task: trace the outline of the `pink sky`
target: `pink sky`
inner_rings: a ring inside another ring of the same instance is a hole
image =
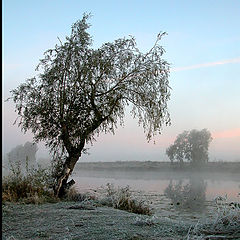
[[[235,128],[237,129],[231,129],[223,131],[220,131],[212,133],[212,135],[213,139],[220,138],[229,138],[240,137],[240,128]]]

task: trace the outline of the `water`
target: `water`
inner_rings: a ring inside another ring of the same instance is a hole
[[[214,199],[219,196],[226,197],[228,202],[240,202],[240,176],[236,175],[212,174],[200,174],[196,173],[186,174],[159,173],[153,172],[136,172],[88,171],[78,171],[73,174],[77,189],[82,192],[87,191],[93,191],[104,186],[108,183],[112,183],[116,187],[124,187],[129,186],[135,196],[146,200],[155,210],[156,215],[176,219],[180,217],[186,217],[192,220],[208,215],[211,216],[216,212],[216,207],[214,204]]]

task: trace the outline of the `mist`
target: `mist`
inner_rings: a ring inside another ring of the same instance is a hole
[[[24,143],[26,144],[17,145],[16,147],[12,148],[10,152],[9,152],[4,156],[2,164],[3,164],[3,175],[8,175],[11,171],[12,170],[19,170],[25,176],[28,170],[37,168],[37,163],[36,154],[38,150],[37,144],[29,142]]]

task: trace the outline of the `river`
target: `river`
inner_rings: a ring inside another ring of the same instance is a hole
[[[142,172],[136,171],[125,172],[119,171],[111,171],[76,171],[73,175],[73,177],[76,182],[76,188],[81,192],[95,192],[96,189],[100,189],[105,187],[107,183],[113,184],[116,188],[129,186],[134,195],[148,202],[155,210],[156,215],[176,219],[180,217],[187,217],[191,219],[199,219],[199,218],[207,215],[211,216],[215,214],[217,210],[215,203],[215,199],[220,196],[224,198],[226,202],[240,202],[240,175],[208,174],[197,173],[185,174],[171,174],[173,173],[156,174],[156,172],[146,171]]]

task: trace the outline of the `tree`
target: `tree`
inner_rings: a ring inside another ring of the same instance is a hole
[[[11,168],[20,168],[21,171],[24,175],[29,170],[27,169],[36,168],[37,164],[36,163],[36,154],[38,150],[37,144],[29,142],[27,142],[23,145],[19,145],[14,148],[8,153],[7,152],[7,156],[5,159],[5,168],[9,170]]]
[[[177,136],[176,140],[175,140],[173,145],[171,145],[166,149],[166,153],[172,163],[175,160],[179,161],[180,165],[182,165],[184,160],[185,159],[189,161],[194,165],[200,165],[206,163],[208,160],[208,150],[210,142],[212,141],[211,134],[207,129],[204,129],[200,131],[197,130],[185,131]]]
[[[143,127],[148,141],[156,134],[161,132],[162,126],[170,124],[169,114],[167,108],[167,102],[170,98],[169,75],[169,63],[161,58],[165,51],[158,43],[165,33],[159,33],[154,46],[146,53],[141,53],[137,47],[134,37],[118,39],[111,43],[106,43],[97,49],[91,48],[92,39],[87,30],[90,26],[88,21],[90,14],[84,14],[83,18],[72,25],[71,33],[64,43],[60,42],[55,48],[46,51],[36,70],[43,69],[39,75],[28,80],[17,88],[11,91],[13,100],[16,105],[16,110],[19,116],[19,125],[24,132],[31,130],[36,142],[43,141],[53,154],[56,161],[62,163],[59,173],[56,177],[56,183],[54,189],[55,195],[61,197],[73,181],[67,182],[69,177],[72,172],[77,161],[85,151],[85,145],[92,142],[99,133],[114,132],[118,124],[123,125],[125,108],[131,105],[133,117],[139,118],[139,122]]]

